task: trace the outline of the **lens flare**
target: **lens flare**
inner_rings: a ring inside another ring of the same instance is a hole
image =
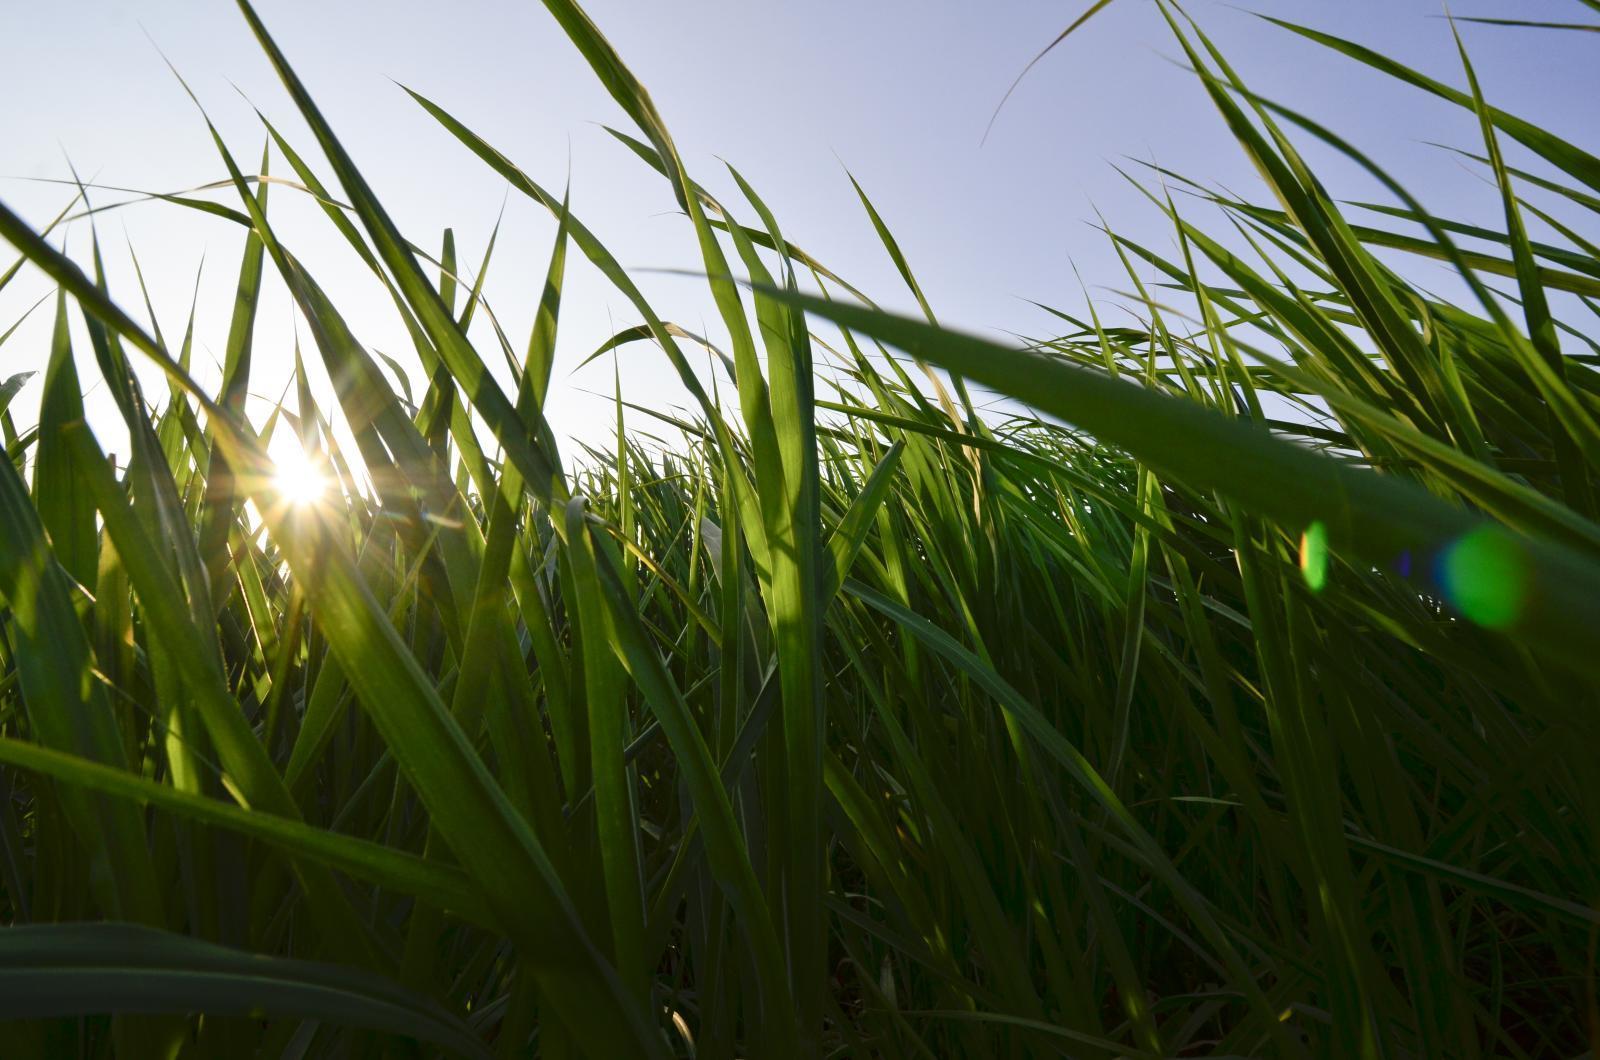
[[[1503,629],[1513,625],[1521,613],[1528,587],[1527,561],[1518,542],[1510,533],[1493,526],[1485,525],[1472,531],[1448,546],[1439,559],[1438,579],[1448,601],[1469,620],[1492,629]]]
[[[323,498],[327,490],[327,481],[320,468],[299,447],[288,447],[279,455],[275,456],[273,480],[275,487],[283,499],[291,505],[301,506],[315,503]]]
[[[1302,534],[1300,544],[1299,565],[1306,582],[1313,592],[1320,592],[1326,584],[1329,561],[1326,525],[1319,520],[1310,524]]]

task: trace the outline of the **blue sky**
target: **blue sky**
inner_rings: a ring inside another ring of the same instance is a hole
[[[1256,196],[1259,186],[1147,0],[1119,0],[1035,68],[979,143],[995,106],[1024,64],[1080,12],[1086,1],[814,0],[591,0],[585,6],[651,92],[695,177],[731,203],[737,198],[719,158],[734,163],[776,211],[787,235],[887,306],[915,308],[850,189],[845,166],[862,182],[898,238],[942,322],[980,332],[1044,333],[1048,319],[1026,301],[1080,306],[1073,264],[1093,290],[1127,285],[1093,219],[1097,208],[1119,232],[1168,246],[1161,219],[1111,166],[1129,155]],[[658,312],[692,330],[716,333],[701,285],[663,270],[696,266],[692,235],[663,182],[598,127],[626,122],[540,3],[482,0],[452,2],[258,0],[258,10],[391,212],[414,243],[436,247],[443,227],[454,226],[463,263],[475,268],[504,199],[504,183],[450,138],[391,82],[400,81],[434,98],[549,187],[572,179],[574,209],[638,275]],[[68,157],[86,179],[162,192],[188,188],[225,174],[199,116],[157,54],[157,44],[194,88],[241,162],[258,158],[265,135],[241,92],[313,158],[316,151],[232,4],[170,0],[7,1],[0,55],[11,103],[0,112],[0,198],[40,225],[69,199],[69,190],[20,178],[65,178]],[[1482,179],[1425,140],[1477,147],[1471,116],[1357,67],[1225,4],[1195,1],[1189,8],[1258,93],[1293,104],[1356,141],[1446,217],[1493,218],[1497,197]],[[243,234],[225,222],[149,203],[99,215],[116,297],[139,307],[126,246],[138,253],[163,330],[180,335],[202,255],[205,261],[197,323],[197,375],[212,382],[224,343]],[[1490,100],[1585,145],[1595,143],[1600,79],[1592,35],[1463,27]],[[609,419],[610,366],[567,372],[611,333],[638,322],[627,303],[573,256],[550,417],[559,434],[602,443]],[[1442,8],[1429,0],[1260,0],[1259,9],[1364,42],[1455,85],[1463,82]],[[277,188],[271,205],[282,237],[332,293],[364,343],[416,366],[403,331],[376,284],[305,197]],[[515,345],[524,342],[555,225],[534,203],[511,200],[486,291]],[[253,391],[276,397],[290,369],[294,314],[275,280],[263,295]],[[640,344],[622,354],[623,391],[631,400],[668,406],[681,398],[660,353]],[[43,366],[49,337],[48,303],[0,349],[0,376]],[[1463,0],[1457,14],[1581,19],[1576,0]],[[0,293],[0,331],[50,288],[34,275]],[[1313,150],[1320,171],[1342,197],[1373,192],[1350,166]],[[119,435],[98,392],[90,412],[113,449]],[[31,421],[37,381],[14,406],[20,423]],[[82,260],[89,234],[80,222],[66,244]],[[86,379],[97,377],[85,343],[78,354]]]

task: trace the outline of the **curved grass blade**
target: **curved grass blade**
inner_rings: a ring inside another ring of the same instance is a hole
[[[1600,674],[1600,571],[1592,561],[1559,544],[1515,534],[1403,482],[1306,451],[1267,432],[1200,407],[1030,351],[1011,348],[909,319],[776,289],[770,293],[816,315],[897,346],[1091,432],[1193,488],[1214,489],[1292,528],[1324,523],[1332,547],[1371,567],[1393,570],[1402,556],[1416,559],[1409,565],[1409,578],[1447,601],[1470,589],[1457,578],[1493,580],[1495,592],[1505,590],[1516,606],[1495,625],[1537,652],[1561,660],[1578,672]],[[1442,563],[1451,554],[1469,559],[1465,568],[1452,571]]]
[[[24,1019],[105,1012],[192,1013],[309,1018],[428,1041],[463,1057],[488,1058],[488,1051],[466,1026],[432,1002],[379,977],[345,967],[255,954],[128,923],[17,926],[0,930],[0,1018]]]
[[[332,833],[291,819],[240,807],[212,798],[196,795],[78,757],[0,736],[0,761],[86,789],[132,803],[157,807],[177,815],[259,839],[295,856],[302,856],[397,893],[412,895],[427,903],[486,925],[494,922],[476,889],[460,870],[410,855],[354,836]]]

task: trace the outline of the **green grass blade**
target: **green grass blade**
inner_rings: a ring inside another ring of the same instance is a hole
[[[431,1002],[378,977],[341,967],[253,954],[132,924],[66,924],[11,927],[0,933],[0,1015],[11,1019],[112,1012],[187,1013],[287,1016],[315,1019],[425,1040],[465,1057],[488,1057],[488,1052],[466,1026]]]
[[[1517,609],[1503,628],[1534,650],[1561,659],[1579,671],[1593,672],[1599,641],[1588,633],[1600,587],[1600,574],[1588,560],[1549,542],[1513,535],[1402,482],[1310,453],[1259,429],[1148,390],[1052,359],[899,317],[790,292],[774,292],[807,311],[895,345],[1094,433],[1192,486],[1220,491],[1292,527],[1324,522],[1334,549],[1381,568],[1390,568],[1403,553],[1415,557],[1411,577],[1440,596],[1471,591],[1430,571],[1428,561],[1465,542],[1475,566],[1480,554],[1505,556],[1461,573],[1473,582],[1481,574],[1514,593]]]

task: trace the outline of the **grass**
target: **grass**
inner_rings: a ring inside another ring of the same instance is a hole
[[[884,312],[789,241],[760,196],[734,171],[742,202],[720,203],[688,175],[659,113],[579,6],[545,3],[635,126],[618,136],[669,182],[694,231],[727,350],[698,372],[702,341],[660,315],[562,197],[418,95],[437,138],[477,157],[559,221],[532,334],[469,342],[483,275],[459,281],[452,238],[435,255],[402,236],[248,2],[238,1],[325,164],[319,169],[271,127],[272,151],[250,171],[211,130],[237,196],[231,205],[181,194],[166,209],[192,208],[245,231],[225,364],[218,393],[189,377],[193,326],[174,344],[106,288],[98,246],[86,267],[0,206],[0,235],[21,253],[0,284],[40,270],[59,287],[48,370],[0,386],[0,1017],[8,1056],[1076,1056],[1572,1057],[1600,1038],[1600,158],[1483,99],[1464,50],[1462,89],[1350,43],[1282,25],[1478,117],[1482,141],[1464,148],[1501,192],[1499,217],[1462,222],[1430,211],[1357,149],[1314,120],[1255,94],[1171,0],[1160,0],[1176,40],[1269,194],[1246,202],[1174,173],[1141,176],[1171,249],[1136,244],[1109,228],[1136,310],[1050,311],[1059,335],[1004,346],[939,326],[892,234],[863,193],[863,205],[927,319]],[[568,462],[543,415],[570,253],[587,259],[633,306],[640,320],[607,346],[649,341],[675,366],[698,410],[686,419],[618,403],[614,449]],[[323,288],[273,232],[267,192],[311,195],[393,298],[429,384],[420,400],[396,393]],[[263,278],[275,273],[306,325],[294,392],[261,423],[244,416]],[[73,316],[80,315],[131,455],[114,464],[84,420]],[[1362,208],[1337,201],[1295,147],[1342,152],[1391,193]],[[1426,261],[1453,269],[1460,298],[1441,298],[1407,277]],[[628,426],[664,418],[684,442],[664,453]],[[319,356],[337,404],[318,408],[301,360]],[[24,385],[42,386],[36,426],[3,410]],[[307,455],[287,476],[266,454],[276,436]],[[130,360],[153,362],[167,393],[143,392]],[[1538,158],[1539,173],[1511,167],[1504,140]],[[504,359],[516,377],[508,394],[487,365]]]

